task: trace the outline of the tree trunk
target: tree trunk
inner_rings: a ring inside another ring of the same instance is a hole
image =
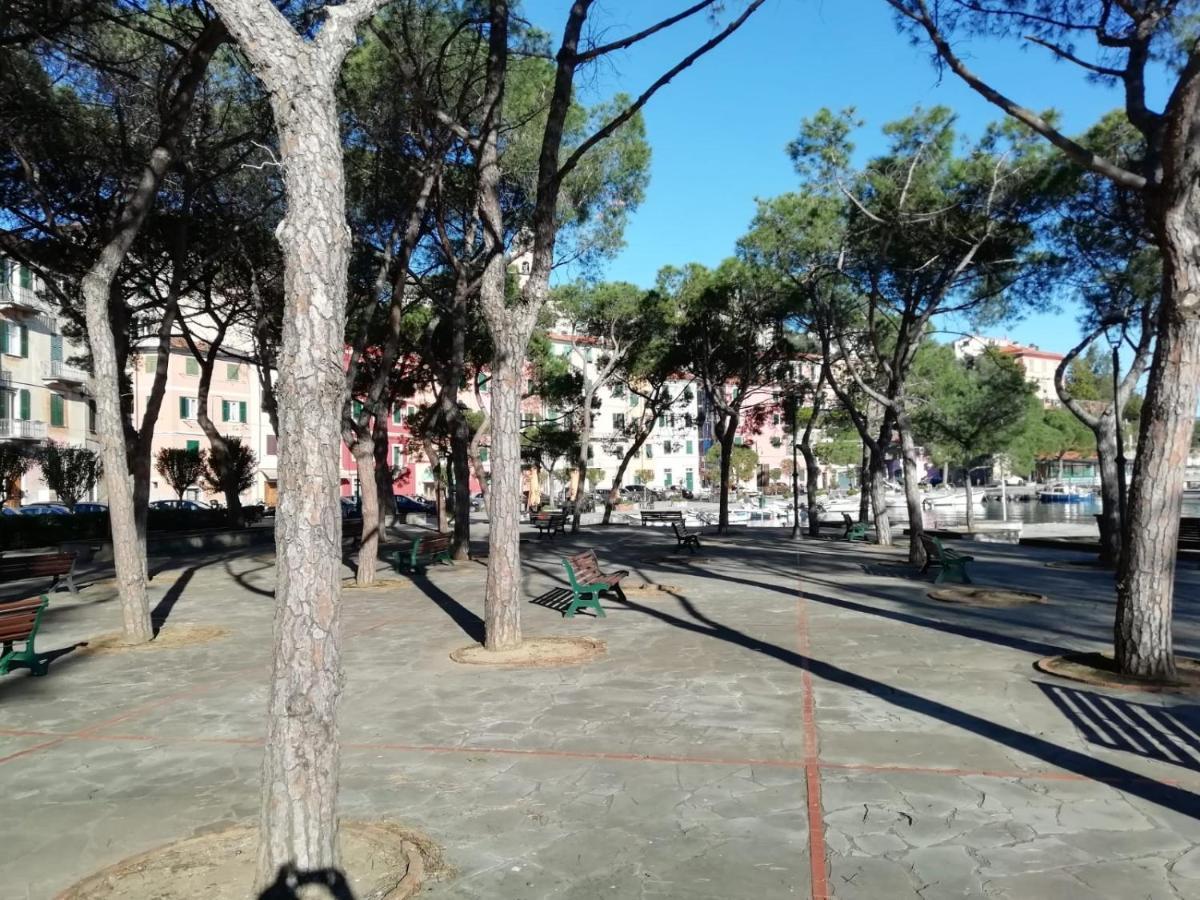
[[[908,558],[909,563],[920,566],[925,563],[925,553],[921,540],[924,533],[921,501],[918,484],[916,448],[912,433],[911,424],[907,412],[902,412],[897,415],[897,427],[900,437],[904,477],[904,486],[909,523],[910,536]]]
[[[454,480],[454,511],[455,515],[453,531],[454,539],[453,550],[455,559],[464,560],[470,557],[470,518],[471,514],[470,467],[470,431],[465,419],[461,418],[455,423],[451,436],[451,463]]]
[[[102,268],[103,259],[83,278],[82,289],[93,373],[91,390],[96,406],[97,430],[100,438],[116,577],[122,610],[123,640],[127,643],[144,643],[153,639],[153,629],[145,582],[146,566],[144,531],[139,536],[132,481],[129,471],[125,430],[120,405],[120,379],[108,311],[109,286],[120,260]]]
[[[577,472],[577,481],[572,518],[572,532],[576,534],[579,530],[582,511],[581,499],[586,489],[587,457],[587,451],[590,443],[592,410],[592,401],[595,391],[590,386],[583,394],[583,404],[582,421],[579,430],[580,443],[575,462],[575,468]]]
[[[602,524],[609,525],[613,507],[619,502],[619,492],[622,485],[624,476],[631,461],[635,457],[650,433],[648,430],[640,439],[635,439],[623,457],[614,476],[611,488],[606,499]]]
[[[870,451],[865,441],[862,448],[862,458],[859,475],[860,498],[858,518],[858,522],[865,523],[870,521],[872,480],[871,460]]]
[[[890,526],[890,519],[887,506],[886,477],[886,471],[883,457],[881,452],[872,452],[870,458],[870,493],[878,544],[888,546],[893,544]]]
[[[792,430],[790,437],[792,448],[791,458],[792,462],[792,500],[793,516],[792,539],[797,538],[801,532],[800,520],[798,454],[798,444],[795,432],[795,421],[793,417]]]
[[[805,461],[806,498],[808,514],[808,534],[812,537],[818,537],[820,532],[820,514],[817,496],[819,489],[819,480],[820,476],[817,458],[810,445],[802,443],[800,448]]]
[[[732,462],[732,453],[737,426],[737,417],[729,414],[726,424],[719,437],[721,449],[720,462],[720,484],[718,533],[723,534],[728,533],[729,498],[730,478]]]
[[[1100,560],[1103,565],[1114,568],[1118,565],[1122,550],[1122,524],[1120,510],[1118,474],[1117,470],[1116,437],[1114,416],[1106,414],[1100,417],[1094,430],[1100,478],[1101,512],[1099,516],[1100,542]]]
[[[374,472],[372,485],[377,497],[380,539],[381,543],[387,540],[390,527],[395,525],[396,518],[394,494],[394,480],[391,462],[386,410],[381,414],[374,415],[372,423],[372,432],[374,452]]]
[[[1114,633],[1116,663],[1122,673],[1166,680],[1175,677],[1172,628],[1174,580],[1185,468],[1192,437],[1200,372],[1200,208],[1200,198],[1184,193],[1177,207],[1167,212],[1160,242],[1163,252],[1163,290],[1155,348],[1142,415],[1137,454],[1129,494],[1122,555],[1117,578],[1117,611]]]
[[[152,478],[150,453],[142,454],[139,447],[131,460],[132,476],[132,500],[133,500],[138,549],[143,569],[143,577],[149,581],[148,560],[148,517],[151,476]]]
[[[966,521],[968,533],[974,529],[974,511],[972,487],[970,462],[965,460],[964,464],[966,471],[965,489],[966,509]]]
[[[356,441],[351,449],[357,468],[362,521],[356,572],[356,584],[360,586],[375,584],[381,522],[376,476],[374,440],[370,437]]]
[[[493,650],[512,649],[521,643],[520,612],[520,528],[521,480],[520,427],[521,365],[524,358],[524,348],[501,340],[501,335],[493,335],[496,347],[492,370],[491,413],[491,482],[489,498],[489,557],[485,599],[486,648]]]

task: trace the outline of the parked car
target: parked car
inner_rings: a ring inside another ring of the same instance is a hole
[[[74,510],[76,514],[99,514],[108,512],[108,506],[105,504],[87,501],[77,503]]]
[[[395,508],[396,514],[415,513],[430,513],[435,512],[436,508],[434,504],[429,501],[422,499],[400,494],[394,495]]]
[[[661,499],[661,495],[656,491],[645,485],[636,485],[626,485],[621,488],[621,493],[624,498],[630,501],[635,502],[655,501]]]
[[[60,503],[48,502],[39,502],[20,507],[20,514],[27,516],[56,515],[70,515],[71,511],[68,507]]]
[[[185,511],[189,512],[204,511],[215,508],[200,501],[188,499],[157,500],[149,504],[149,509]]]

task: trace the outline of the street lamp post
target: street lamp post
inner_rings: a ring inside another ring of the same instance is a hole
[[[1120,322],[1108,325],[1105,332],[1112,350],[1113,411],[1116,439],[1118,490],[1118,506],[1120,526],[1123,530],[1126,517],[1126,500],[1127,496],[1126,479],[1126,463],[1124,451],[1123,432],[1119,399],[1120,361],[1119,348],[1124,335]]]

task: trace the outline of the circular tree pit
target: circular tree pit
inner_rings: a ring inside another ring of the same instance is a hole
[[[606,654],[606,641],[585,637],[535,637],[524,639],[518,647],[510,650],[489,650],[476,643],[451,652],[450,657],[454,662],[469,665],[515,668],[533,668],[578,665],[596,659]]]
[[[938,601],[968,606],[995,608],[1047,603],[1049,598],[1041,594],[994,587],[962,585],[940,587],[927,593],[930,598]]]
[[[166,845],[127,859],[82,880],[59,895],[58,900],[240,900],[253,895],[259,832],[254,826],[237,826]],[[343,821],[341,825],[341,866],[356,900],[403,900],[418,893],[422,884],[445,872],[440,852],[426,836],[396,824]],[[300,898],[330,896],[325,888],[301,889]]]
[[[1200,660],[1176,657],[1176,679],[1172,681],[1146,679],[1121,673],[1117,669],[1113,656],[1109,653],[1073,653],[1043,658],[1034,663],[1034,667],[1040,672],[1099,687],[1150,692],[1173,693],[1190,693],[1200,691]]]

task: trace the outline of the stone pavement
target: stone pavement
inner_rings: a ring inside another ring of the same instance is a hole
[[[428,896],[452,898],[733,897],[942,898],[1200,898],[1200,711],[1194,698],[1112,693],[1040,676],[1031,662],[1054,651],[1103,647],[1112,622],[1111,575],[1044,567],[1063,553],[997,545],[974,548],[979,582],[1040,590],[1054,603],[1015,609],[968,609],[928,600],[928,586],[881,564],[899,553],[830,542],[792,543],[775,530],[751,529],[706,543],[696,558],[677,555],[668,530],[597,527],[553,543],[529,537],[523,545],[528,600],[563,582],[559,553],[596,546],[603,566],[631,568],[629,583],[650,582],[669,588],[606,602],[607,618],[562,619],[552,607],[523,605],[526,634],[602,636],[609,644],[606,658],[575,669],[489,670],[457,666],[446,654],[480,637],[484,567],[473,561],[345,594],[342,807],[347,817],[396,819],[424,831],[443,847],[454,875],[428,888]],[[41,680],[17,674],[0,679],[0,778],[9,812],[0,825],[0,883],[5,897],[47,898],[89,872],[149,848],[256,816],[272,614],[273,558],[259,553],[157,561],[152,593],[168,630],[183,625],[224,625],[228,635],[196,646],[116,653],[64,652]],[[74,598],[54,594],[40,649],[66,649],[120,623],[112,584],[100,580]],[[1200,654],[1200,570],[1180,571],[1177,636],[1180,652]]]

